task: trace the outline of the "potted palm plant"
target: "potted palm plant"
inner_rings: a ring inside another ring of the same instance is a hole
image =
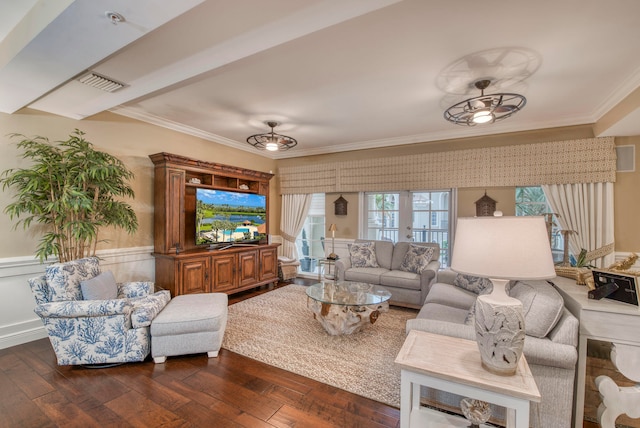
[[[121,228],[132,234],[137,230],[138,224],[136,215],[130,205],[121,200],[126,197],[134,198],[134,191],[128,183],[134,176],[119,159],[111,155],[94,149],[92,144],[83,138],[84,133],[77,129],[66,140],[52,143],[45,137],[39,136],[28,138],[20,134],[11,134],[12,138],[20,139],[16,146],[22,151],[22,158],[32,161],[30,167],[5,170],[0,176],[3,189],[14,190],[14,201],[3,210],[16,222],[15,227],[22,226],[25,230],[38,224],[42,229],[43,235],[37,247],[36,255],[42,262],[52,255],[64,262],[96,254],[100,228],[108,227]]]

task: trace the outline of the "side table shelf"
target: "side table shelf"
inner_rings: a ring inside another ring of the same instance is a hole
[[[413,427],[432,428],[469,428],[471,422],[460,416],[447,414],[424,407],[412,409],[409,421],[409,426]],[[489,428],[489,425],[482,424],[479,428]]]
[[[476,399],[503,406],[507,409],[506,428],[529,428],[530,402],[540,402],[541,397],[524,355],[519,362],[516,374],[512,376],[501,376],[490,373],[482,367],[479,352],[475,341],[411,330],[394,362],[401,367],[401,428],[420,427],[468,426],[469,422],[461,419],[463,425],[457,425],[455,418],[420,406],[420,387],[425,386],[459,395]]]

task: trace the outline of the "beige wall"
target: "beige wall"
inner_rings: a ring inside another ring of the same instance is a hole
[[[333,223],[337,225],[336,238],[347,239],[355,239],[358,235],[358,222],[359,218],[358,195],[357,193],[327,193],[325,196],[325,221],[327,228]],[[348,201],[347,208],[347,215],[335,215],[334,202],[341,196]],[[330,236],[329,232],[326,236]]]
[[[484,196],[485,192],[491,198],[496,201],[496,210],[502,211],[504,216],[511,216],[515,215],[515,187],[499,187],[495,188],[464,188],[458,189],[458,217],[474,217],[476,214],[476,207],[475,202]]]
[[[619,252],[636,252],[640,253],[640,223],[639,219],[640,209],[640,136],[632,137],[616,137],[615,141],[617,146],[631,145],[635,146],[635,164],[636,168],[634,172],[618,172],[616,175],[616,181],[614,189],[615,206],[614,209],[615,233],[615,250]]]
[[[122,232],[106,234],[111,241],[100,248],[119,248],[149,246],[153,244],[153,166],[147,155],[164,151],[194,158],[268,172],[277,170],[276,166],[307,164],[320,161],[407,154],[467,148],[471,147],[504,145],[594,137],[590,126],[580,126],[437,142],[297,158],[284,159],[276,161],[261,156],[109,113],[105,113],[80,121],[63,118],[30,110],[24,110],[12,115],[0,114],[0,172],[9,168],[27,166],[18,157],[14,142],[6,134],[19,133],[29,136],[42,135],[54,141],[64,139],[76,128],[83,130],[86,138],[98,148],[118,156],[137,175],[132,184],[136,193],[136,199],[130,202],[138,215],[140,227],[134,237]],[[636,218],[640,208],[638,193],[640,186],[640,171],[618,173],[615,189],[615,217],[616,251],[627,252],[640,251],[640,225]],[[488,195],[497,201],[497,208],[507,215],[514,215],[514,188],[467,188],[458,190],[458,216],[475,216],[475,202],[487,191]],[[0,211],[0,257],[28,256],[34,253],[38,238],[34,233],[13,229],[13,223],[4,213]],[[358,234],[358,195],[354,193],[341,193],[348,203],[348,216],[334,216],[333,203],[341,194],[333,193],[326,196],[327,224],[336,223],[339,228],[335,238],[354,239]],[[269,229],[271,233],[279,234],[281,198],[278,191],[278,176],[271,181]],[[640,154],[640,137],[616,137],[616,145],[636,145],[636,165]],[[0,197],[0,206],[4,207],[11,201],[9,191],[3,191]]]
[[[131,236],[121,231],[108,231],[102,237],[110,240],[109,244],[100,244],[99,249],[153,246],[153,165],[148,155],[160,152],[167,152],[203,160],[268,172],[276,170],[275,160],[232,148],[110,113],[104,113],[80,121],[59,117],[26,109],[11,115],[0,113],[0,172],[9,168],[26,167],[26,163],[19,158],[15,143],[7,134],[18,133],[30,137],[39,135],[48,137],[51,141],[64,140],[77,128],[85,132],[85,138],[97,148],[117,156],[134,172],[135,178],[131,183],[136,195],[135,200],[129,201],[138,216],[139,228],[136,234]],[[5,213],[0,211],[0,257],[28,256],[34,254],[39,238],[35,233],[13,229],[13,223]],[[272,233],[279,231],[280,204],[274,177],[270,187],[270,206],[269,229]],[[0,205],[3,209],[12,200],[9,191],[5,190],[0,195]]]

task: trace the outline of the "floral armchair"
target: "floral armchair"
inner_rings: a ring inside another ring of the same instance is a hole
[[[89,257],[69,262],[53,264],[47,267],[44,275],[28,280],[36,301],[35,313],[42,319],[57,358],[58,365],[103,364],[143,361],[150,352],[150,323],[171,299],[170,294],[167,290],[154,293],[154,284],[150,282],[135,282],[116,284],[110,272],[101,273],[97,257]],[[83,296],[87,298],[98,296],[99,300],[83,300]]]

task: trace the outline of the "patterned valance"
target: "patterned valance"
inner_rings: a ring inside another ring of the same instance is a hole
[[[613,137],[598,138],[482,148],[368,159],[329,162],[320,164],[281,167],[278,172],[281,194],[287,194],[439,189],[448,188],[518,186],[598,182],[615,182],[616,155]]]

